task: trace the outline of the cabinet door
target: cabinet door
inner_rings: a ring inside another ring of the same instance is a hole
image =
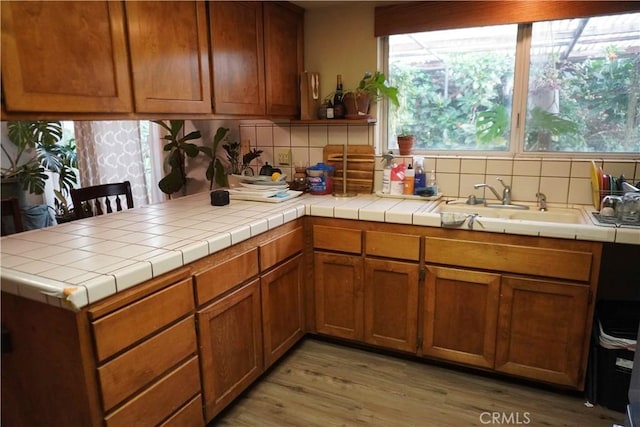
[[[303,275],[302,264],[302,254],[294,258],[261,277],[264,352],[265,360],[265,369],[280,357],[304,335],[304,324],[302,290]]]
[[[589,286],[505,276],[503,280],[499,314],[496,366],[496,370],[516,375],[549,382],[577,387],[583,385],[585,364],[583,357],[588,341],[589,328],[587,324],[589,293]]]
[[[298,115],[300,99],[299,92],[299,77],[302,70],[303,58],[303,14],[291,5],[285,5],[274,2],[264,2],[265,62],[266,90],[266,114],[271,115],[284,115],[291,116]]]
[[[314,259],[316,322],[316,327],[318,332],[338,337],[359,340],[363,340],[363,296],[362,283],[363,261],[362,257],[315,252]]]
[[[364,299],[364,340],[369,343],[403,351],[415,352],[417,348],[418,298],[419,266],[415,264],[383,260],[365,259]]]
[[[461,363],[489,368],[493,368],[495,357],[495,345],[500,286],[500,275],[457,269],[427,266],[424,324],[424,341],[422,347],[423,354]]]
[[[211,52],[213,75],[213,94],[216,114],[226,114],[265,115],[265,93],[263,23],[262,2],[209,2],[210,14]]]
[[[2,25],[2,83],[5,107],[9,111],[68,112],[132,112],[132,104],[122,2],[102,1],[77,1],[61,2],[39,1],[1,1]]]
[[[203,1],[131,1],[126,3],[127,20],[131,58],[136,112],[157,113],[211,113],[211,99],[206,16],[206,9]]]
[[[256,279],[197,313],[201,360],[201,370],[205,403],[205,413],[207,422],[211,419],[258,377],[263,372],[263,357],[261,308],[259,279]]]

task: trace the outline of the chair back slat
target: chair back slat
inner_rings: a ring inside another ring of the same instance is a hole
[[[84,218],[94,215],[92,211],[90,201],[94,201],[95,209],[95,216],[104,214],[103,203],[107,213],[113,213],[113,208],[110,197],[115,197],[116,211],[123,211],[122,201],[119,196],[124,194],[128,210],[133,208],[133,199],[129,180],[119,183],[105,184],[71,190],[71,196],[73,201],[74,209],[77,218]]]

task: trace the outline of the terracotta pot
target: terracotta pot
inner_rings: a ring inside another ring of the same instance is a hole
[[[344,95],[343,99],[343,103],[346,110],[345,119],[362,119],[369,118],[369,109],[371,100],[369,94],[365,93],[357,93],[349,92]]]
[[[399,136],[397,137],[397,141],[399,149],[399,154],[402,155],[410,155],[414,144],[414,137],[413,135],[409,135],[407,136]]]

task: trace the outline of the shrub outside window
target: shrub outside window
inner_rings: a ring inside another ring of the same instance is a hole
[[[389,36],[388,71],[390,83],[400,88],[401,106],[388,108],[388,148],[396,148],[396,135],[410,133],[416,136],[414,151],[505,152],[639,153],[640,148],[640,30],[637,25],[640,13],[613,16],[437,31]]]

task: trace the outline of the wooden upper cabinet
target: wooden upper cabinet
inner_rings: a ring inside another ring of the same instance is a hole
[[[211,99],[206,10],[204,2],[200,1],[131,1],[126,3],[126,17],[131,58],[132,79],[134,87],[136,112],[151,113],[211,113]]]
[[[110,1],[78,1],[60,2],[38,1],[1,1],[2,25],[2,81],[6,111],[71,112],[131,112],[132,102],[122,3]]]
[[[303,57],[303,11],[292,5],[273,2],[264,2],[265,49],[266,107],[267,115],[299,115],[300,98],[299,93],[299,77],[302,71]]]
[[[302,70],[303,56],[303,10],[295,6],[280,2],[214,2],[209,3],[214,109],[216,114],[295,116],[299,114],[299,75]]]
[[[261,2],[216,2],[209,2],[210,12],[210,25],[213,91],[215,102],[215,113],[226,114],[264,115],[266,111],[265,106],[265,98],[263,18],[262,6]]]

